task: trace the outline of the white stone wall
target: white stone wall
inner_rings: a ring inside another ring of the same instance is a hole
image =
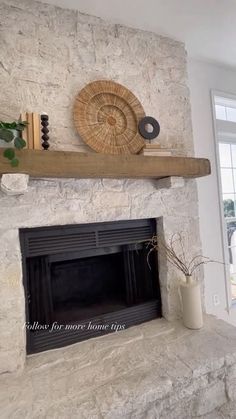
[[[78,150],[78,146],[81,142],[74,128],[72,118],[72,107],[75,96],[87,83],[93,80],[108,78],[117,81],[132,90],[142,103],[147,114],[156,117],[160,123],[162,144],[172,146],[189,153],[192,152],[191,120],[188,89],[186,85],[186,53],[183,44],[151,33],[116,25],[108,24],[100,19],[85,15],[72,10],[65,10],[30,0],[0,0],[0,47],[1,53],[0,76],[1,98],[0,119],[16,119],[21,111],[49,112],[51,124],[51,142],[53,148],[67,150]]]
[[[27,0],[0,0],[0,86],[1,90],[0,119],[16,119],[21,111],[49,112],[50,119],[52,149],[81,150],[82,142],[74,129],[72,119],[72,109],[74,97],[84,85],[90,81],[103,78],[113,79],[125,85],[135,93],[142,103],[146,112],[159,120],[161,127],[161,139],[163,146],[177,147],[182,154],[193,154],[189,93],[186,84],[186,56],[183,44],[153,34],[107,23],[97,18]],[[154,180],[50,180],[31,179],[28,192],[20,196],[7,196],[0,192],[0,285],[1,289],[0,312],[0,334],[1,338],[0,357],[0,372],[12,371],[23,366],[25,359],[25,333],[22,327],[25,311],[21,266],[21,255],[18,234],[18,228],[52,225],[154,217],[160,218],[159,227],[167,237],[174,232],[187,231],[191,245],[188,250],[194,254],[200,251],[198,220],[198,202],[195,181],[190,180],[177,184],[175,188],[168,188]],[[177,289],[177,273],[163,260],[160,267],[160,276],[163,306],[163,314],[169,319],[180,317],[180,307]]]

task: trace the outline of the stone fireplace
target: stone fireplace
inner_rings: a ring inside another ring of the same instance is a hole
[[[235,401],[236,337],[233,327],[208,317],[202,330],[190,331],[182,326],[180,300],[178,292],[179,275],[162,255],[151,262],[152,270],[147,270],[146,255],[142,242],[156,232],[167,239],[176,232],[183,232],[187,238],[186,251],[189,256],[201,253],[198,219],[198,198],[195,180],[178,178],[154,179],[76,179],[30,178],[26,193],[7,195],[0,190],[0,380],[1,418],[81,418],[108,419],[131,418],[180,419],[220,417],[227,410],[232,413],[231,402]],[[155,34],[108,23],[94,17],[29,0],[2,0],[0,6],[1,57],[0,68],[1,99],[0,120],[14,120],[23,111],[48,112],[50,122],[50,144],[52,150],[79,151],[89,152],[74,129],[72,111],[75,96],[88,82],[105,78],[119,82],[131,90],[141,102],[147,114],[157,118],[162,129],[158,140],[162,146],[175,149],[176,155],[194,156],[189,95],[187,84],[186,53],[183,44]],[[121,315],[131,328],[95,337],[76,333],[66,335],[57,330],[50,344],[48,335],[41,333],[33,336],[26,323],[60,324],[76,322],[82,324],[94,319],[105,324],[108,316],[116,324],[123,325]],[[113,231],[112,241],[108,241],[107,231]],[[203,272],[199,269],[198,276],[202,283]],[[103,236],[103,241],[99,241],[99,230]],[[90,284],[86,284],[89,269]]]
[[[142,224],[144,220],[155,220],[157,231],[167,238],[176,231],[184,231],[189,239],[189,251],[196,253],[200,248],[198,237],[197,198],[194,180],[170,179],[157,181],[129,180],[49,180],[32,179],[29,183],[28,192],[19,196],[8,196],[1,192],[0,218],[1,222],[1,262],[0,266],[2,290],[1,318],[0,325],[4,344],[0,352],[2,372],[13,371],[24,366],[26,359],[26,330],[24,325],[28,318],[25,309],[26,305],[23,283],[26,246],[22,246],[23,234],[34,236],[34,231],[51,231],[49,226],[53,226],[52,231],[56,230],[60,226],[64,231],[70,224],[72,229],[79,225],[85,226],[95,223],[101,224],[126,220],[135,220]],[[169,320],[173,320],[181,316],[181,311],[178,290],[178,275],[163,257],[159,257],[156,279],[160,285],[163,316]],[[37,256],[37,241],[31,240],[32,254]],[[59,270],[60,264],[54,265],[54,275],[60,278]],[[51,255],[53,263],[58,261],[56,256]],[[45,242],[41,240],[40,244],[45,246]]]
[[[30,110],[37,112],[47,111],[50,118],[50,137],[51,149],[57,150],[88,151],[74,129],[72,118],[72,109],[75,96],[85,84],[92,80],[107,78],[120,82],[132,90],[142,103],[146,113],[155,116],[160,123],[161,133],[158,139],[164,147],[173,147],[179,155],[193,155],[193,148],[189,94],[187,85],[186,54],[183,44],[154,34],[107,23],[100,19],[29,0],[1,2],[1,32],[6,48],[2,48],[1,83],[8,88],[2,88],[1,119],[15,119],[21,111]],[[157,230],[167,238],[175,232],[184,231],[189,240],[188,251],[193,254],[200,253],[200,245],[198,221],[198,202],[196,184],[194,180],[175,178],[158,180],[128,179],[42,179],[30,178],[27,193],[17,196],[10,196],[0,193],[0,237],[1,253],[0,258],[1,304],[0,331],[3,343],[0,350],[0,372],[11,372],[24,368],[26,360],[26,331],[24,325],[27,320],[23,283],[24,255],[20,243],[22,229],[40,228],[97,223],[152,219],[157,220]],[[167,262],[159,257],[158,272],[162,306],[162,315],[169,320],[179,318],[181,314],[178,290],[178,275]],[[13,41],[17,46],[13,61],[7,51]],[[59,266],[55,270],[55,276],[59,276]],[[9,25],[15,29],[9,32]],[[202,272],[198,274],[201,281]]]

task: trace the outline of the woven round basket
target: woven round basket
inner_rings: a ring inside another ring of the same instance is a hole
[[[84,141],[93,149],[98,152],[108,154],[136,154],[144,147],[145,142],[138,131],[138,123],[145,115],[143,107],[133,93],[123,86],[112,81],[102,80],[90,83],[82,89],[76,98],[74,106],[74,121],[76,129]]]

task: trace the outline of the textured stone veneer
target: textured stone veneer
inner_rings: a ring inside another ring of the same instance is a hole
[[[0,120],[17,118],[21,111],[47,111],[50,117],[51,129],[51,144],[53,149],[80,151],[85,148],[74,129],[72,119],[73,98],[88,81],[104,78],[114,79],[131,89],[141,101],[147,113],[157,118],[161,126],[160,140],[163,146],[173,146],[181,154],[193,154],[189,93],[186,82],[186,53],[182,44],[154,34],[107,23],[97,18],[27,0],[1,0],[0,5],[0,46],[1,50],[0,73],[1,100],[0,109]],[[186,248],[193,254],[200,251],[197,193],[195,181],[173,182],[146,180],[52,180],[31,179],[27,193],[20,196],[8,196],[0,191],[0,285],[1,289],[0,308],[0,372],[11,372],[24,366],[25,358],[25,332],[22,327],[25,319],[25,305],[22,281],[21,256],[18,232],[19,228],[52,225],[97,222],[102,221],[153,217],[159,219],[158,227],[167,236],[178,231],[186,231],[190,240]],[[178,318],[180,314],[177,274],[163,259],[160,263],[160,278],[164,317],[168,319]]]
[[[89,81],[106,78],[112,79],[125,85],[139,98],[147,114],[155,117],[159,120],[161,128],[161,138],[163,146],[169,145],[189,154],[193,151],[189,97],[189,91],[186,84],[187,73],[186,66],[186,53],[183,44],[151,33],[116,25],[111,25],[97,18],[82,14],[76,11],[62,9],[30,0],[0,0],[0,41],[1,53],[0,76],[1,96],[0,119],[17,118],[21,111],[49,112],[51,127],[50,137],[54,149],[78,150],[79,139],[72,122],[72,106],[76,95]]]

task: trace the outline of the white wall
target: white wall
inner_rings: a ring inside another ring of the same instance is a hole
[[[213,259],[223,261],[223,252],[221,236],[221,223],[219,205],[219,199],[217,183],[213,125],[212,119],[211,98],[210,93],[211,89],[221,91],[227,93],[236,94],[236,70],[219,67],[215,65],[189,59],[188,65],[190,93],[191,97],[193,130],[195,151],[196,156],[209,158],[212,166],[212,175],[198,180],[200,229],[202,244],[203,254]],[[227,295],[224,271],[224,267],[218,264],[210,264],[205,267],[205,300],[207,312],[214,314],[236,325],[236,307],[232,307],[228,313],[227,308]],[[213,305],[213,294],[218,294],[220,298],[220,303],[217,307]]]

